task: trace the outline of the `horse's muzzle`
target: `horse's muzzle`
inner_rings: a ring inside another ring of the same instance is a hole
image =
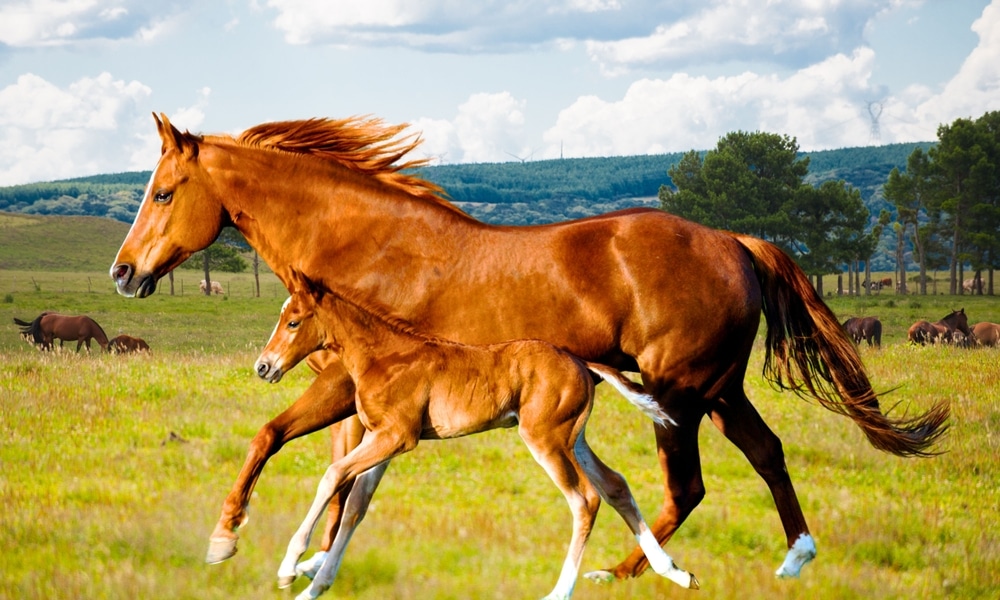
[[[114,282],[118,293],[126,297],[135,297],[144,298],[149,296],[155,292],[157,282],[155,277],[151,273],[141,277],[134,276],[132,266],[128,264],[122,263],[112,267],[110,274]]]
[[[281,368],[273,366],[267,361],[259,360],[256,365],[256,372],[259,377],[270,383],[278,383],[282,377],[283,373]]]

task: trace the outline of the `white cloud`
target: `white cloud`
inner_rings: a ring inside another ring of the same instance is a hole
[[[411,124],[414,131],[422,132],[423,142],[417,151],[419,155],[430,158],[434,164],[466,162],[503,162],[516,158],[527,159],[534,151],[526,145],[524,129],[526,101],[516,99],[509,92],[472,94],[467,101],[458,107],[458,113],[453,120],[429,119],[418,119]]]
[[[151,95],[151,90],[140,82],[116,80],[107,72],[93,78],[83,78],[62,89],[37,76],[30,74],[23,75],[14,83],[0,90],[0,137],[5,141],[0,147],[0,186],[118,171],[128,168],[151,169],[159,150],[158,143],[153,154],[142,154],[143,164],[137,166],[135,153],[145,145],[136,132],[152,128],[151,118],[141,113],[139,106]]]
[[[588,52],[604,71],[612,74],[640,66],[674,66],[720,60],[767,61],[796,66],[800,66],[836,53],[849,52],[862,42],[863,33],[871,19],[901,4],[903,0],[885,0],[874,2],[863,0],[830,1],[786,0],[769,2],[715,1],[697,5],[690,13],[671,20],[656,22],[655,30],[646,34],[608,41],[591,40],[587,42]]]
[[[157,23],[167,15],[153,13],[160,8],[142,0],[71,0],[67,1],[39,0],[23,0],[0,4],[0,43],[13,47],[33,47],[58,46],[89,40],[148,39],[151,32],[159,30]]]
[[[734,130],[767,131],[796,137],[802,149],[866,145],[870,127],[864,102],[874,56],[871,50],[861,49],[850,56],[838,55],[785,78],[748,72],[739,75],[714,78],[677,74],[666,80],[645,79],[634,82],[621,100],[610,102],[586,96],[561,112],[555,125],[545,133],[546,156],[557,156],[560,146],[566,156],[624,155],[683,151],[712,148],[720,137]]]
[[[917,105],[913,113],[914,120],[925,125],[929,122],[944,123],[962,117],[976,118],[988,110],[1000,110],[1000,5],[995,2],[985,8],[980,18],[971,27],[980,38],[977,46],[964,61],[958,72],[945,86],[942,92]]]

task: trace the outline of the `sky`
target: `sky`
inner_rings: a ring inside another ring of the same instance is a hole
[[[804,151],[935,140],[938,126],[1000,109],[1000,0],[314,0],[0,0],[0,186],[106,173],[152,170],[161,150],[152,113],[165,113],[177,127],[197,133],[237,133],[262,122],[319,117],[375,116],[389,123],[408,123],[424,140],[412,156],[444,164],[667,153],[711,149],[730,131],[775,133],[792,137]]]

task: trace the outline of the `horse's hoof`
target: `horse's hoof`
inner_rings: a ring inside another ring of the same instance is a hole
[[[210,545],[205,560],[209,564],[216,564],[224,561],[236,554],[238,538],[218,537],[210,538]]]
[[[318,551],[310,558],[304,561],[300,562],[296,565],[296,575],[308,577],[310,580],[314,579],[319,570],[322,566],[328,553],[323,551]]]
[[[291,586],[296,579],[296,575],[292,574],[292,575],[278,575],[277,585],[279,589],[285,589]]]
[[[596,570],[584,574],[582,577],[598,584],[606,584],[614,582],[616,578],[612,572],[605,570]]]
[[[700,588],[700,584],[696,577],[695,577],[692,573],[690,577],[691,577],[688,589],[697,590],[701,589]]]

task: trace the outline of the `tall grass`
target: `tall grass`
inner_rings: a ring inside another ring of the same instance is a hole
[[[257,380],[250,366],[274,323],[283,295],[257,298],[156,295],[141,301],[121,299],[107,291],[61,293],[15,289],[13,300],[0,306],[0,598],[274,598],[287,596],[274,587],[275,574],[289,537],[304,515],[329,456],[329,437],[321,433],[294,441],[270,461],[256,489],[237,555],[222,565],[203,565],[208,536],[255,431],[302,393],[312,377],[302,366],[274,387]],[[746,384],[750,399],[784,443],[788,466],[820,553],[798,581],[776,581],[772,574],[784,557],[785,540],[768,489],[742,456],[707,420],[700,434],[707,497],[666,547],[679,565],[697,574],[703,590],[689,593],[651,574],[605,587],[580,580],[575,598],[994,598],[1000,596],[1000,437],[1000,351],[907,346],[898,333],[915,312],[934,321],[961,301],[972,319],[1000,321],[1000,308],[994,299],[925,298],[862,305],[855,299],[830,301],[838,314],[875,313],[887,324],[883,350],[861,350],[877,389],[897,388],[882,401],[898,410],[923,410],[942,397],[952,402],[952,428],[934,459],[901,459],[873,450],[853,424],[789,393],[778,393],[760,378],[762,351],[755,351]],[[427,442],[392,464],[329,596],[340,598],[520,598],[544,596],[555,582],[569,538],[570,515],[563,499],[511,430],[443,442]],[[627,477],[645,515],[652,520],[663,497],[650,423],[602,384],[587,435],[598,454]],[[45,308],[99,315],[101,324],[148,338],[155,351],[147,356],[37,352],[19,339],[9,316],[29,317]],[[604,507],[584,558],[584,570],[612,566],[634,547],[625,525],[609,507]]]

